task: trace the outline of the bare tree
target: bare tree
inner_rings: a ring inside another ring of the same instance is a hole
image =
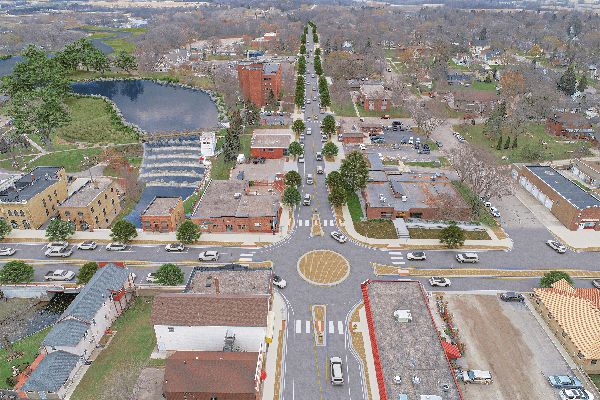
[[[418,100],[409,105],[409,110],[415,123],[420,128],[425,132],[427,140],[429,139],[431,134],[435,129],[443,124],[444,120],[436,115],[433,111],[427,107],[423,107],[424,103],[417,99]]]
[[[463,201],[460,197],[450,193],[439,193],[435,195],[428,196],[427,201],[429,205],[437,210],[436,213],[439,219],[449,221],[466,220],[470,220],[470,213],[465,213],[463,207],[461,207]]]

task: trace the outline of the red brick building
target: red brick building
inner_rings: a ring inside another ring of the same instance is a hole
[[[248,99],[252,102],[256,103],[259,107],[264,107],[267,103],[272,89],[275,99],[278,99],[281,88],[281,63],[240,62],[238,65],[238,76],[240,87],[244,95],[244,102]]]
[[[255,129],[254,132],[251,148],[251,157],[264,157],[270,159],[280,159],[288,155],[288,149],[292,139],[292,133],[291,129]]]
[[[365,136],[359,124],[355,123],[347,122],[342,122],[340,125],[339,132],[342,136],[342,142],[345,144],[358,144],[363,143]]]
[[[359,90],[358,99],[365,111],[389,111],[391,107],[391,93],[380,84],[362,84]]]
[[[282,211],[279,195],[248,195],[248,181],[234,180],[212,180],[197,205],[191,219],[195,223],[201,228],[202,232],[215,233],[219,232],[232,233],[238,232],[245,233],[256,233],[260,232],[271,233],[279,231],[279,220]]]
[[[548,117],[545,128],[550,135],[567,137],[573,139],[584,139],[596,142],[595,132],[592,128],[591,122],[581,114],[577,113],[563,113],[559,112],[554,114],[554,117]]]
[[[179,225],[185,220],[185,216],[182,197],[158,197],[157,195],[144,211],[141,215],[142,227],[144,231],[157,232],[171,232],[176,231]]]
[[[600,230],[600,200],[588,193],[576,184],[551,167],[536,165],[521,165],[513,164],[511,174],[526,190],[551,211],[554,216],[570,230],[589,229]]]

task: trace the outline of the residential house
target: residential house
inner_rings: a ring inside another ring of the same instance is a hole
[[[238,76],[240,87],[244,96],[244,102],[248,99],[260,107],[267,105],[272,92],[275,99],[279,98],[281,87],[281,63],[265,63],[246,61],[238,63]]]
[[[354,53],[354,51],[352,43],[346,41],[342,44],[341,48],[341,52],[342,51],[352,54]]]
[[[150,320],[154,328],[159,351],[221,351],[225,350],[255,352],[260,350],[264,346],[269,322],[270,303],[271,295],[267,293],[261,294],[227,294],[218,292],[214,294],[177,293],[156,295],[154,299]]]
[[[99,343],[106,331],[123,311],[131,299],[134,285],[134,274],[128,269],[114,263],[99,263],[101,266],[61,316],[41,344],[41,353],[43,357],[22,386],[17,389],[22,397],[34,399],[47,398],[54,398],[63,399],[75,375],[81,366],[90,356],[93,350]]]
[[[391,92],[382,85],[380,84],[374,84],[372,85],[361,85],[357,99],[365,111],[389,111],[391,108]]]
[[[142,213],[141,216],[142,227],[144,231],[157,232],[172,232],[176,231],[180,224],[185,221],[185,216],[182,197],[180,196],[167,197],[155,196],[151,203],[148,206]]]
[[[279,231],[279,219],[282,211],[279,195],[248,195],[248,180],[212,180],[198,203],[191,218],[193,222],[200,226],[202,232],[258,232],[271,233]]]
[[[363,143],[365,136],[361,129],[359,124],[345,121],[340,124],[339,132],[342,136],[342,142],[345,144],[352,144]]]
[[[233,400],[261,400],[261,369],[264,361],[262,353],[256,352],[187,351],[177,351],[168,358],[166,363],[163,387],[164,396],[168,400],[214,399]]]
[[[600,374],[600,311],[600,292],[595,288],[575,288],[562,278],[561,280],[552,284],[552,288],[533,288],[534,293],[533,304],[563,347],[567,350],[577,365],[589,374]]]
[[[554,116],[547,119],[545,128],[547,133],[556,136],[562,136],[571,139],[585,139],[596,143],[597,141],[591,122],[581,114],[576,112],[556,112]]]
[[[513,164],[511,174],[520,184],[546,207],[569,230],[589,229],[600,230],[600,200],[587,192],[574,182],[562,175],[556,170],[548,166]]]
[[[253,47],[259,47],[269,42],[274,41],[278,39],[278,32],[267,32],[261,37],[252,40],[251,45]]]
[[[251,145],[251,157],[264,157],[268,159],[280,159],[289,155],[288,151],[292,138],[292,130],[288,128],[286,129],[254,129]]]
[[[176,49],[162,56],[156,63],[154,69],[158,72],[167,72],[172,69],[177,69],[184,63],[190,61],[190,52],[186,49]]]
[[[478,55],[484,50],[489,49],[490,47],[487,40],[475,40],[470,43],[471,51],[473,54]]]
[[[595,188],[600,187],[600,164],[596,161],[591,161],[575,158],[571,163],[571,171],[587,184]]]
[[[448,85],[455,86],[459,85],[463,85],[471,80],[471,76],[458,69],[448,69],[446,78],[447,80]]]
[[[485,49],[479,54],[479,58],[484,61],[489,65],[505,65],[507,62],[508,56],[509,55],[502,50],[497,50]]]
[[[46,220],[57,212],[58,205],[67,198],[67,177],[63,167],[37,167],[30,172],[20,175],[14,175],[0,185],[0,218],[10,223],[13,229],[38,229]]]
[[[93,179],[83,178],[76,179],[69,187],[69,196],[58,207],[59,217],[63,219],[74,223],[76,230],[84,230],[105,229],[109,227],[121,210],[118,189],[115,181],[109,178],[103,177]]]
[[[456,64],[462,66],[469,66],[471,62],[471,56],[465,53],[457,53],[455,57],[452,58],[452,61]]]
[[[500,96],[495,91],[479,90],[454,90],[452,93],[452,99],[449,105],[451,108],[465,112],[475,112],[481,114],[491,113],[500,103]]]

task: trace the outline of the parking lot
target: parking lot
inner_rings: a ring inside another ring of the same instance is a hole
[[[243,171],[243,179],[251,181],[266,181],[273,182],[277,173],[282,173],[284,161],[283,159],[266,159],[264,164],[258,163],[259,164],[247,163],[237,164],[231,173],[231,179],[235,179],[239,176],[241,171]]]
[[[461,382],[460,387],[466,400],[559,399],[559,390],[550,386],[547,380],[548,375],[573,375],[567,364],[532,314],[525,302],[502,302],[497,295],[445,295],[444,300],[448,301],[449,310],[453,315],[454,326],[458,327],[460,340],[466,345],[465,359],[468,369],[489,370],[493,378],[492,385],[465,384]]]

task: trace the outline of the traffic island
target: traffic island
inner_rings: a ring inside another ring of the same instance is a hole
[[[320,218],[318,214],[313,214],[311,220],[311,236],[324,236],[324,231],[323,231]]]
[[[326,326],[326,313],[327,313],[325,305],[312,305],[312,313],[314,328],[314,337],[316,346],[326,346],[325,324]]]
[[[344,281],[350,274],[350,262],[340,254],[330,250],[315,250],[304,254],[297,262],[297,271],[301,278],[310,283],[317,286],[334,286]]]

